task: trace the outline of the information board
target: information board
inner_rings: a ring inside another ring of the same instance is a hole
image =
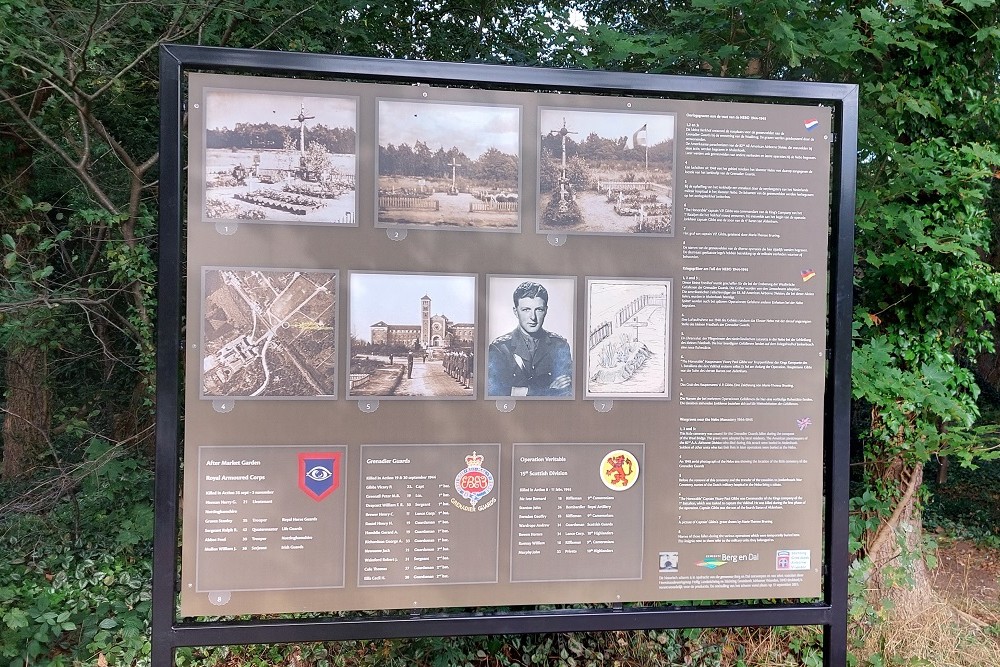
[[[825,408],[833,113],[829,105],[679,99],[193,73],[188,76],[187,247],[181,616],[635,601],[819,598],[823,593]]]

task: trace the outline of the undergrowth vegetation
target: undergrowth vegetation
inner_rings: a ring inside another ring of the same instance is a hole
[[[64,499],[45,515],[18,514],[5,516],[0,524],[0,664],[9,666],[105,664],[125,665],[142,664],[150,649],[151,557],[153,474],[144,460],[120,456],[82,480],[81,492]],[[107,453],[108,443],[93,441],[87,455],[97,458]]]
[[[706,0],[666,3],[583,0],[416,1],[182,0],[170,3],[113,3],[4,0],[0,6],[0,384],[3,422],[0,481],[0,667],[127,667],[149,665],[150,560],[153,525],[151,453],[158,187],[156,46],[162,42],[434,60],[492,62],[792,81],[839,81],[859,84],[860,110],[853,392],[866,418],[855,423],[858,477],[852,500],[851,645],[855,667],[1000,664],[994,639],[965,629],[951,610],[934,603],[914,614],[895,608],[891,593],[925,587],[921,514],[929,526],[989,547],[1000,548],[1000,464],[996,463],[996,430],[980,430],[974,362],[995,349],[1000,254],[985,249],[1000,240],[1000,75],[1000,0],[860,0],[851,3],[804,0]],[[178,664],[224,667],[441,666],[617,666],[759,667],[821,664],[821,637],[815,628],[662,631],[446,638],[272,646],[198,648],[179,651]],[[953,463],[944,484],[920,483],[943,456]],[[586,165],[570,161],[573,182]],[[941,653],[944,644],[973,651]]]
[[[985,547],[1000,549],[1000,461],[987,461],[974,468],[949,466],[944,482],[931,481],[926,483],[930,494],[924,509],[924,523],[926,528],[937,531],[955,539],[966,539]],[[933,481],[940,469],[938,465],[928,469]]]
[[[818,630],[811,628],[615,631],[611,632],[432,638],[315,644],[228,647],[183,649],[178,659],[179,666],[234,667],[269,667],[280,663],[306,667],[530,667],[537,665],[549,667],[632,667],[649,666],[672,667],[755,667],[794,665],[821,667],[822,659]]]

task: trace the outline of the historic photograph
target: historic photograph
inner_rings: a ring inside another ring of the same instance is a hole
[[[520,231],[520,107],[515,107],[412,101],[380,100],[378,104],[378,226],[414,225],[433,229],[452,229],[482,231]]]
[[[675,115],[649,112],[624,112],[542,108],[540,112],[539,194],[537,231],[541,233],[596,234],[673,236],[674,164]]]
[[[475,393],[476,275],[457,274],[384,273],[350,272],[350,321],[351,333],[348,394],[350,398],[373,397],[420,398],[473,398]]]
[[[354,98],[324,97],[310,95],[266,93],[213,89],[205,93],[205,219],[212,221],[306,223],[356,225],[357,103]]]
[[[518,397],[527,398],[574,398],[574,344],[576,293],[576,277],[534,276],[489,276],[489,311],[486,398]]]
[[[335,398],[337,381],[336,346],[338,271],[332,270],[254,269],[205,267],[203,271],[202,373],[201,394],[203,398]]]
[[[672,284],[670,280],[587,279],[587,335],[586,398],[669,398],[669,320]]]

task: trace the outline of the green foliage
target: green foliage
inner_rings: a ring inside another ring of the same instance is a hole
[[[152,474],[142,460],[117,456],[106,442],[94,441],[87,452],[90,464],[102,459],[106,462],[82,480],[83,491],[77,499],[65,499],[45,516],[14,515],[0,522],[3,555],[0,566],[0,664],[20,667],[25,664],[67,665],[92,664],[100,654],[111,664],[140,664],[148,660],[151,564],[150,559],[152,524]]]
[[[898,481],[884,476],[894,461],[914,468],[945,454],[964,465],[996,456],[990,433],[976,427],[978,389],[968,368],[974,356],[990,349],[1000,282],[980,255],[997,233],[986,211],[999,207],[992,174],[998,166],[1000,14],[996,0],[820,2],[816,0],[692,0],[688,2],[581,0],[572,4],[585,22],[569,23],[568,5],[543,2],[396,2],[254,0],[111,5],[11,0],[0,4],[0,249],[0,343],[6,351],[37,345],[48,352],[53,415],[49,461],[62,476],[89,470],[76,490],[49,513],[4,518],[0,592],[0,660],[14,663],[93,664],[100,653],[114,664],[141,663],[148,650],[148,539],[152,531],[148,462],[122,454],[141,438],[149,418],[155,301],[156,44],[162,41],[397,57],[563,65],[666,73],[857,82],[861,89],[854,396],[872,417],[857,435],[866,466],[862,488],[852,502],[852,550],[859,554],[902,496]],[[747,656],[709,632],[689,631],[465,638],[183,651],[180,664],[280,664],[295,659],[314,665],[489,665],[688,664],[742,664]],[[862,625],[884,617],[885,608],[865,602],[873,570],[863,557],[851,565],[852,621]],[[779,660],[816,664],[817,634],[791,632]],[[944,489],[937,489],[942,512],[957,513],[977,534],[997,518],[966,513]],[[570,180],[586,181],[586,163],[570,155]],[[509,159],[487,165],[497,182],[510,178]],[[555,183],[555,165],[543,159],[543,182]],[[905,581],[905,567],[888,573]]]
[[[580,633],[404,639],[404,640],[273,646],[226,647],[207,649],[186,649],[179,652],[178,667],[200,665],[208,667],[237,664],[263,667],[295,660],[296,664],[312,667],[368,666],[373,667],[530,667],[538,665],[549,667],[600,667],[611,664],[704,667],[718,667],[723,664],[724,656],[735,656],[739,651],[734,642],[742,639],[721,632],[687,629],[625,632]],[[789,630],[790,642],[795,645],[785,657],[802,656],[801,665],[817,665],[818,635],[802,628]]]
[[[683,74],[701,74],[773,78],[834,80],[834,74],[855,66],[854,55],[862,48],[851,12],[841,2],[813,2],[808,0],[696,0],[671,6],[666,12],[659,2],[629,2],[627,6],[606,0],[584,0],[578,4],[591,26],[571,30],[563,54],[583,67]]]
[[[969,539],[983,546],[1000,549],[1000,505],[997,501],[997,495],[1000,490],[1000,461],[987,461],[975,467],[949,467],[946,482],[929,481],[924,484],[932,493],[924,508],[924,524],[931,529],[935,529],[955,539]],[[936,465],[928,468],[931,478],[938,470]]]
[[[854,535],[872,537],[904,496],[894,463],[914,471],[938,456],[950,456],[965,466],[978,458],[996,457],[995,445],[975,424],[979,390],[968,367],[977,354],[994,349],[989,333],[1000,292],[1000,278],[979,255],[990,244],[993,224],[986,212],[994,167],[1000,163],[998,125],[1000,121],[995,54],[1000,42],[992,32],[972,30],[998,23],[996,2],[978,3],[968,11],[931,1],[913,0],[883,7],[874,4],[858,13],[865,54],[873,59],[872,67],[858,72],[862,103],[856,255],[856,315],[854,329],[854,398],[872,414],[867,431],[857,434],[864,447],[865,496],[855,500]]]

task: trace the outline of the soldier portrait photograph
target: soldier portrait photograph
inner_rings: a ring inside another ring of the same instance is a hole
[[[489,276],[489,307],[488,330],[490,343],[487,351],[486,398],[554,398],[571,399],[574,395],[574,331],[576,295],[576,279],[572,277],[557,277]]]

